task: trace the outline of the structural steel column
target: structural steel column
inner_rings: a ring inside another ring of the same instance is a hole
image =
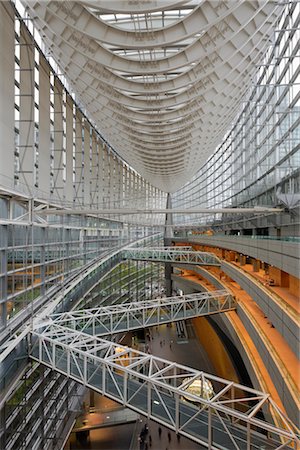
[[[172,296],[172,280],[171,276],[173,271],[171,263],[165,263],[165,270],[166,292],[166,296],[168,297]],[[165,228],[164,235],[164,245],[168,247],[172,245],[173,231],[171,227],[166,226]],[[171,225],[173,224],[173,220],[172,213],[166,213],[165,225]],[[172,208],[171,199],[171,195],[169,192],[167,198],[167,203],[166,208],[170,209]]]
[[[20,163],[19,172],[19,180],[21,184],[27,186],[27,189],[31,190],[35,183],[34,177],[36,160],[35,137],[34,133],[35,129],[34,118],[35,109],[34,102],[34,41],[28,34],[25,25],[21,23],[20,32],[20,111],[20,119],[19,128],[20,132],[19,151],[19,159]]]
[[[50,161],[50,89],[50,72],[48,63],[42,58],[40,58],[39,67],[39,170],[38,185],[39,187],[47,197],[50,197],[50,172],[49,168],[51,164]]]
[[[14,177],[14,91],[14,60],[15,56],[14,39],[14,24],[6,10],[9,10],[12,15],[14,15],[13,10],[8,2],[0,2],[0,58],[1,62],[0,79],[0,158],[1,162],[0,175],[0,183],[7,187]]]

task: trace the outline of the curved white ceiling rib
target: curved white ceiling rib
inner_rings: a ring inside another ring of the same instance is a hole
[[[282,8],[271,0],[229,0],[214,2],[206,0],[176,1],[131,1],[42,2],[29,0],[25,2],[52,55],[66,74],[77,94],[105,137],[132,166],[153,184],[168,192],[173,192],[186,183],[212,153],[220,141],[236,112],[241,97],[249,87],[255,68],[268,44],[273,26]],[[156,27],[160,20],[170,24],[163,28]],[[173,23],[169,21],[171,14]]]
[[[159,11],[163,11],[172,8],[177,8],[186,4],[190,4],[190,0],[183,0],[179,1],[169,0],[147,0],[147,3],[143,0],[130,2],[121,0],[97,0],[93,1],[82,1],[82,4],[89,7],[103,12],[116,13],[125,13],[132,14],[147,13]]]
[[[229,100],[223,107],[224,92],[212,92],[210,101],[195,102],[191,107],[192,108],[181,120],[184,124],[180,133],[177,132],[178,128],[178,122],[161,127],[160,123],[156,124],[152,124],[151,130],[145,130],[145,125],[149,125],[146,123],[136,121],[141,120],[138,115],[134,117],[136,118],[135,125],[134,127],[134,120],[130,120],[130,128],[133,132],[133,136],[137,132],[141,133],[142,130],[146,131],[145,136],[148,142],[152,137],[158,142],[156,138],[161,136],[165,138],[164,141],[169,141],[165,137],[169,137],[172,141],[174,137],[174,133],[170,133],[171,126],[173,131],[174,129],[177,136],[185,133],[189,125],[195,125],[199,120],[199,114],[204,115],[206,110],[207,117],[211,116],[214,114],[222,116],[224,112],[222,108],[227,110],[230,105]],[[89,95],[85,91],[85,99],[87,104],[97,106],[97,102],[100,107],[96,110],[99,114],[102,108],[103,113],[110,111],[113,113],[118,113],[120,118],[116,120],[115,127],[119,124],[127,125],[129,120],[128,115],[121,115],[119,106],[116,103],[114,109],[111,102],[105,102],[104,107],[101,101],[104,97],[100,97],[100,102],[95,101],[94,97]],[[236,102],[244,89],[236,86],[233,90],[230,86],[230,82],[228,80],[228,92],[227,94],[228,100],[233,98]],[[202,130],[198,128],[198,135],[201,136]],[[246,80],[246,76],[244,76],[244,82]],[[243,81],[241,78],[239,82]],[[165,129],[169,131],[162,131]],[[213,110],[217,107],[216,111]]]
[[[163,95],[161,96],[155,95],[156,99],[150,98],[146,100],[138,96],[130,96],[117,91],[111,87],[108,83],[102,83],[92,76],[86,80],[85,78],[90,73],[84,74],[79,65],[76,67],[80,70],[80,74],[77,79],[77,86],[82,91],[90,91],[96,101],[103,96],[124,106],[130,108],[130,107],[143,109],[146,112],[154,109],[159,110],[172,107],[179,106],[191,100],[191,98],[195,99],[202,96],[210,90],[212,90],[216,93],[224,90],[224,84],[228,84],[230,79],[234,83],[236,82],[235,78],[245,71],[250,63],[246,60],[249,58],[249,53],[244,51],[244,55],[242,57],[241,50],[235,50],[225,61],[220,64],[216,64],[214,72],[212,69],[207,73],[203,73],[204,79],[198,81],[182,92],[168,96]],[[260,54],[259,50],[258,41],[252,37],[251,47],[255,43],[252,53]],[[76,64],[71,58],[69,64]],[[216,72],[220,73],[217,76]]]
[[[45,11],[52,12],[61,17],[64,22],[69,26],[81,32],[86,36],[100,42],[131,49],[139,49],[159,47],[172,44],[209,29],[212,26],[220,22],[240,5],[244,0],[237,0],[223,1],[219,2],[215,5],[211,0],[205,0],[195,7],[192,13],[177,21],[177,23],[167,26],[162,29],[152,30],[127,30],[123,30],[108,23],[95,16],[85,9],[81,3],[72,1],[67,2],[59,1],[53,1],[45,2],[47,7]],[[47,15],[41,6],[42,1],[39,6],[35,3],[35,12],[42,18],[47,19]]]
[[[220,48],[217,56],[215,51],[213,58],[219,57],[221,61],[221,65],[216,63],[214,73],[210,69],[210,74],[202,73],[208,79],[218,72],[226,78],[230,74],[233,78],[235,74],[240,72],[239,67],[242,64],[243,60],[248,58],[253,52],[258,51],[256,48],[261,37],[261,31],[253,37],[238,35],[237,40],[241,48],[233,47],[232,42],[230,46],[226,48],[225,44]],[[169,107],[182,104],[198,96],[202,95],[201,90],[197,84],[195,84],[185,92],[162,99],[152,100],[150,99],[146,101],[124,95],[107,86],[102,86],[103,93],[99,90],[99,94],[112,99],[117,103],[119,103],[125,107],[130,107],[143,108],[146,112],[154,109],[158,110]],[[66,47],[62,47],[60,53],[64,53],[64,60],[69,54],[69,61],[75,63],[76,55],[68,53]],[[218,81],[220,81],[219,76],[215,76],[215,81],[211,87],[216,90]],[[79,87],[82,77],[78,77],[77,86]],[[203,83],[205,91],[208,83]],[[244,49],[247,44],[250,49]],[[55,36],[53,36],[52,41],[55,41]],[[98,89],[101,86],[98,83]],[[96,95],[95,100],[98,100]],[[142,111],[137,114],[142,114]],[[268,28],[271,26],[267,24]],[[80,66],[78,61],[78,68]],[[59,59],[61,57],[57,55]]]
[[[70,25],[68,20],[62,20],[59,16],[57,12],[53,12],[46,2],[39,8],[39,12],[47,19],[47,25],[50,25],[54,36],[58,36],[72,48],[91,60],[113,70],[122,71],[134,74],[151,74],[164,73],[170,71],[174,71],[185,66],[196,62],[216,53],[216,49],[221,49],[226,43],[231,42],[235,45],[241,45],[239,33],[243,32],[247,38],[249,34],[245,28],[256,16],[259,23],[259,13],[262,8],[264,11],[264,15],[268,15],[273,8],[271,4],[257,7],[256,2],[246,5],[241,5],[237,7],[231,17],[231,21],[236,21],[229,26],[225,21],[219,28],[211,27],[213,36],[210,36],[210,31],[208,31],[202,36],[201,40],[197,40],[191,44],[186,46],[173,56],[167,58],[163,58],[152,60],[142,60],[136,61],[129,58],[120,56],[106,49],[75,27]],[[245,15],[242,19],[242,11]],[[230,28],[234,26],[234,31]]]
[[[102,84],[94,78],[86,80],[84,74],[80,73],[76,81],[77,87],[81,92],[89,92],[94,100],[100,102],[106,99],[114,101],[126,107],[134,107],[143,109],[145,112],[153,110],[154,106],[158,110],[163,108],[167,108],[178,105],[182,105],[184,102],[188,102],[191,98],[196,99],[206,94],[211,90],[213,91],[214,95],[224,91],[224,85],[230,84],[230,80],[234,83],[236,83],[236,77],[242,75],[249,64],[245,58],[240,58],[240,63],[233,67],[233,64],[229,64],[230,60],[227,61],[228,70],[224,70],[223,80],[215,76],[215,82],[210,84],[210,88],[208,82],[209,76],[204,83],[202,82],[195,84],[188,90],[168,98],[162,99],[158,102],[155,100],[142,100],[137,97],[136,98],[127,96],[117,92],[107,84]],[[259,53],[256,48],[252,51]],[[94,82],[96,82],[96,87],[92,86]],[[143,113],[141,112],[139,116]]]

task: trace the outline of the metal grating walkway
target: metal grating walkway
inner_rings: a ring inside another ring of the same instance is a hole
[[[127,248],[122,252],[124,259],[139,260],[153,262],[165,262],[181,264],[220,266],[221,262],[217,256],[212,253],[193,251],[191,247],[173,246],[171,247],[149,247]]]
[[[172,362],[99,338],[54,324],[44,329],[37,329],[32,332],[32,345],[30,353],[31,358],[146,416],[211,449],[266,450],[289,448],[297,449],[300,443],[295,433],[292,425],[266,393],[260,392],[179,364]],[[196,394],[188,391],[191,384],[197,382],[201,390]],[[206,386],[213,386],[208,395]]]
[[[236,308],[236,302],[230,294],[225,290],[218,290],[218,291],[198,293],[137,302],[125,303],[82,310],[78,310],[57,314],[51,314],[49,323],[51,326],[52,323],[96,336],[100,336],[127,331],[134,329],[159,325],[180,320],[220,313],[232,310]]]
[[[146,327],[202,315],[212,314],[236,308],[235,300],[225,291],[216,291],[190,295],[145,301],[51,315],[44,321],[39,320],[35,322],[31,333],[30,354],[31,358],[140,413],[211,449],[262,450],[271,450],[287,448],[300,448],[300,442],[293,424],[278,408],[267,394],[206,373],[135,350],[98,337],[132,329]]]

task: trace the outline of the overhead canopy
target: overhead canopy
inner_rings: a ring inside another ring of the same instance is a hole
[[[212,153],[224,135],[240,104],[241,98],[250,85],[256,67],[270,42],[273,26],[282,8],[277,2],[262,0],[174,1],[106,0],[100,1],[65,2],[61,1],[25,1],[30,13],[52,55],[66,75],[75,91],[106,139],[126,161],[150,182],[167,192],[173,192],[186,183]]]

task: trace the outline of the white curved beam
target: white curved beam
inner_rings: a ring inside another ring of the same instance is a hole
[[[118,55],[104,48],[94,40],[81,33],[76,29],[72,31],[63,23],[62,19],[51,11],[43,14],[49,20],[47,25],[52,31],[51,41],[55,43],[63,54],[67,51],[66,46],[62,47],[63,41],[74,52],[71,57],[73,60],[77,56],[79,61],[82,56],[93,63],[97,63],[113,70],[123,71],[132,74],[154,74],[174,71],[208,57],[215,59],[217,55],[224,61],[224,56],[219,52],[228,44],[223,53],[225,53],[225,61],[232,50],[235,51],[244,45],[252,36],[251,31],[255,30],[255,34],[258,34],[262,25],[268,18],[272,20],[272,15],[275,8],[266,0],[256,9],[252,3],[240,5],[239,9],[230,18],[232,24],[220,24],[221,30],[215,29],[211,37],[209,31],[192,44],[186,47],[174,56],[150,61],[144,60],[132,60]],[[47,35],[48,29],[44,27],[43,32]],[[47,11],[47,3],[43,3],[45,11]],[[250,23],[255,21],[255,27]],[[247,26],[251,28],[247,32]],[[234,26],[234,31],[230,28]]]
[[[194,84],[190,84],[186,90],[177,94],[168,96],[164,95],[157,95],[157,99],[153,99],[145,100],[138,97],[129,96],[117,91],[108,83],[99,81],[99,79],[85,72],[81,68],[75,84],[83,91],[93,91],[92,97],[96,100],[103,96],[119,103],[126,107],[142,108],[145,111],[154,109],[158,110],[179,105],[201,96],[211,90],[222,92],[224,89],[224,85],[232,84],[234,86],[237,82],[239,77],[243,77],[251,71],[257,60],[257,55],[261,56],[261,42],[265,37],[255,38],[255,46],[251,52],[247,54],[243,48],[243,56],[240,49],[233,52],[228,59],[223,61],[212,69],[203,73],[203,78]],[[70,64],[76,65],[75,61],[70,59]],[[155,95],[148,94],[149,96],[154,97]],[[76,73],[79,69],[78,64]],[[251,56],[251,62],[248,61]]]
[[[43,10],[40,3],[35,3],[34,8],[37,15],[45,18],[47,23],[47,11],[60,16],[67,26],[81,32],[85,35],[93,40],[117,46],[134,49],[141,49],[147,47],[153,48],[175,43],[208,29],[219,22],[233,12],[244,0],[232,0],[229,2],[221,2],[216,9],[210,0],[206,0],[201,3],[189,14],[174,24],[161,29],[148,31],[124,30],[111,25],[91,14],[78,2],[53,2],[51,1],[46,3],[46,10]]]
[[[169,0],[147,0],[147,2],[137,0],[133,3],[127,0],[105,0],[85,1],[85,0],[80,3],[94,9],[98,9],[102,12],[119,13],[138,14],[154,12],[159,11],[163,11],[169,9],[178,8],[183,5],[187,4],[191,0],[183,0],[179,1]]]
[[[110,100],[108,94],[104,96],[98,95],[95,99],[95,93],[89,94],[90,89],[79,90],[79,93],[87,98],[93,99],[94,102],[99,104],[100,108],[107,108],[123,114],[126,119],[131,119],[141,121],[149,121],[158,119],[159,121],[176,119],[177,120],[195,112],[199,110],[199,101],[205,105],[209,99],[213,97],[215,100],[218,91],[221,95],[228,86],[227,75],[225,79],[218,89],[218,85],[213,85],[210,90],[204,89],[199,92],[199,97],[195,94],[198,93],[197,88],[192,88],[189,94],[189,102],[171,112],[159,111],[161,104],[159,101],[156,106],[154,101],[150,103],[149,107],[137,112],[129,108],[121,101],[120,102],[121,95],[117,94],[117,98]],[[243,90],[245,86],[243,82],[239,86],[235,86],[232,82],[239,73],[237,69],[234,74],[232,70],[231,84],[233,89],[237,88]],[[250,65],[252,69],[260,54],[256,49],[255,51],[256,55]],[[174,105],[171,100],[166,100],[166,105],[161,106],[167,108]],[[250,76],[252,72],[246,71],[247,75],[243,78],[246,78]],[[226,96],[223,94],[223,103],[226,103]],[[135,107],[139,108],[139,103],[134,105]],[[211,96],[209,93],[210,91],[214,93]],[[108,90],[108,93],[111,92],[113,94],[112,90]],[[205,96],[201,93],[205,91]],[[246,67],[248,68],[249,64]]]
[[[157,162],[157,156],[160,151],[159,147],[154,147],[151,152],[148,159],[142,156],[142,148],[138,151],[133,149],[133,142],[128,142],[127,146],[125,137],[115,132],[115,130],[110,128],[110,139],[118,149],[121,146],[126,147],[126,153],[128,162],[134,162],[136,167],[138,165],[141,172],[146,178],[151,180],[153,184],[159,183],[159,176],[155,178],[151,175],[155,173],[159,175],[164,172],[172,174],[174,163],[171,165],[169,160],[167,157],[164,165],[161,161]],[[202,121],[203,128],[207,130],[202,134],[201,139],[194,143],[193,148],[199,150],[196,152],[192,152],[190,157],[188,158],[179,146],[179,154],[185,156],[186,163],[176,163],[180,170],[175,171],[181,173],[181,176],[186,170],[191,177],[195,172],[198,165],[204,163],[210,153],[210,149],[216,146],[220,137],[225,133],[227,124],[228,117],[221,117],[219,121],[223,120],[223,126],[220,125],[214,129],[211,123],[208,122],[206,126]],[[178,187],[178,183],[180,183],[180,179],[175,179],[171,177],[167,183],[169,191],[172,192]],[[233,107],[232,111],[228,110],[229,118],[236,113]],[[167,189],[165,179],[163,182],[163,186]],[[234,100],[233,105],[237,103]],[[165,155],[164,151],[161,155]],[[144,160],[147,159],[148,163]]]

